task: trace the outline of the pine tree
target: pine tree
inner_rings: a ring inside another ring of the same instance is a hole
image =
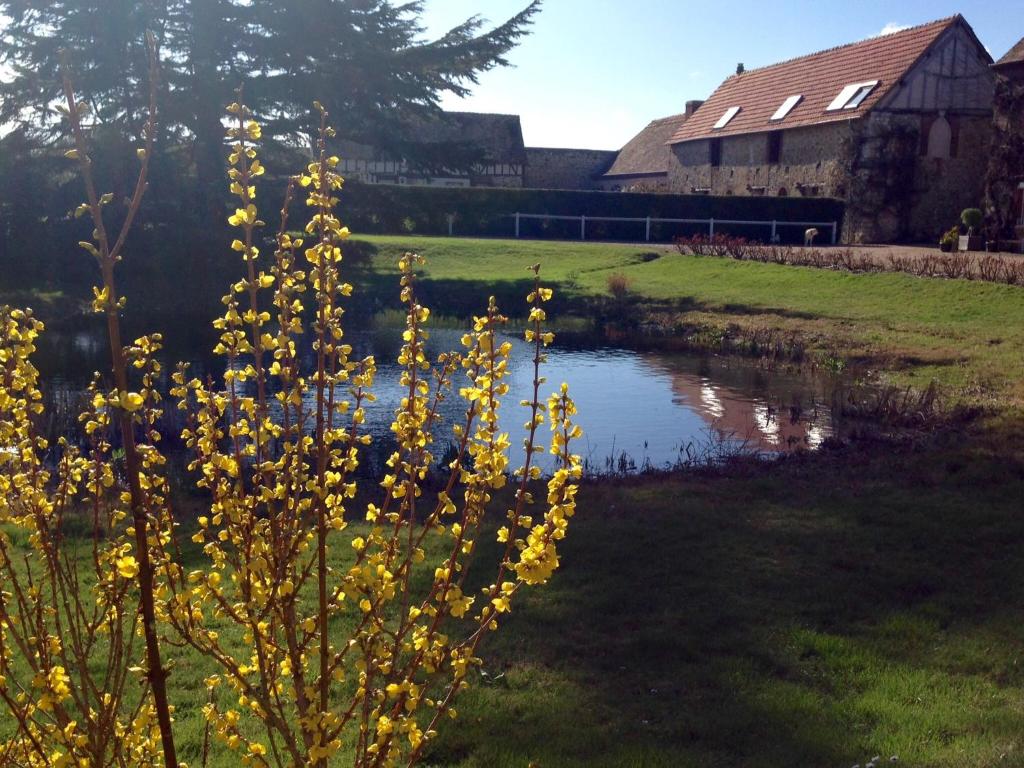
[[[422,0],[396,4],[390,0],[305,0],[301,4],[269,0],[0,0],[0,15],[11,19],[0,35],[0,64],[14,73],[9,83],[0,83],[0,124],[18,124],[32,135],[53,139],[65,129],[51,108],[60,94],[61,58],[65,55],[75,74],[76,88],[87,97],[95,124],[113,127],[129,137],[137,137],[148,92],[145,35],[148,30],[156,36],[162,56],[161,125],[166,140],[187,141],[196,167],[213,166],[211,173],[220,176],[222,147],[220,115],[236,89],[244,85],[246,99],[266,124],[265,135],[285,146],[303,146],[309,142],[311,102],[319,99],[337,119],[342,135],[407,152],[414,149],[412,125],[437,116],[439,99],[446,93],[466,95],[482,72],[508,64],[507,54],[527,32],[541,2],[536,0],[512,19],[487,32],[482,18],[474,16],[435,40],[425,38]]]
[[[90,123],[115,127],[130,137],[139,137],[148,91],[147,76],[148,68],[145,35],[148,29],[159,37],[162,31],[166,3],[155,0],[5,0],[0,3],[0,16],[10,19],[5,28],[0,28],[0,65],[9,69],[12,75],[6,83],[0,82],[0,124],[16,124],[32,136],[52,138],[64,130],[53,106],[61,97],[61,74],[64,61],[75,71],[76,86],[87,98],[85,103],[91,110]]]
[[[431,150],[416,143],[416,126],[439,117],[438,101],[444,93],[466,96],[482,72],[508,64],[506,55],[528,31],[533,18],[540,10],[539,0],[491,31],[482,33],[484,19],[475,15],[434,41],[424,39],[422,0],[396,5],[388,0],[308,0],[301,14],[292,12],[279,0],[252,0],[254,31],[248,39],[248,56],[262,67],[249,97],[273,134],[302,140],[314,132],[309,105],[316,98],[334,115],[341,135],[406,157]]]

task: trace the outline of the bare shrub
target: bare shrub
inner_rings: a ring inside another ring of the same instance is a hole
[[[942,257],[939,263],[943,274],[948,278],[955,279],[964,277],[970,275],[970,259],[966,253],[953,253]]]
[[[998,257],[989,255],[982,257],[975,262],[978,277],[982,280],[997,282],[1010,282],[1012,269],[1010,264]]]
[[[607,286],[610,293],[616,300],[621,301],[625,299],[628,295],[633,281],[627,276],[619,271],[608,276],[607,281]]]
[[[891,253],[883,256],[864,250],[846,247],[812,248],[772,243],[768,244],[718,233],[712,237],[698,234],[690,237],[680,237],[675,240],[676,249],[683,255],[708,256],[791,266],[804,266],[822,269],[838,269],[853,272],[900,272],[922,277],[943,277],[951,279],[974,279],[1024,286],[1024,261],[989,255],[980,257],[954,252],[949,254],[927,253],[919,256]]]

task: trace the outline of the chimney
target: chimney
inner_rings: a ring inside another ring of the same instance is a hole
[[[685,116],[688,118],[694,114],[697,110],[704,102],[703,100],[690,100],[685,102]]]

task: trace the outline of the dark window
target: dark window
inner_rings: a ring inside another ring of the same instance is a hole
[[[767,164],[780,164],[782,148],[783,136],[783,131],[776,131],[768,134],[767,151]]]
[[[789,193],[788,194],[788,190],[784,187],[783,187],[778,190],[777,195],[779,197],[787,197]]]
[[[721,160],[722,140],[719,138],[710,139],[710,166],[717,167],[721,165]]]

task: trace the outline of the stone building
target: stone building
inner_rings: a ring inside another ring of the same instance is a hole
[[[527,161],[523,186],[532,189],[568,190],[599,190],[599,179],[617,157],[615,151],[569,148],[528,147],[526,151]]]
[[[422,121],[409,130],[424,155],[445,156],[447,152],[474,158],[466,168],[452,168],[408,161],[385,152],[379,148],[351,141],[340,141],[341,171],[347,179],[372,184],[401,184],[452,187],[503,187],[522,188],[527,158],[519,115],[460,112],[445,112],[432,119]]]
[[[608,191],[643,192],[669,192],[669,169],[673,161],[673,156],[669,141],[702,103],[698,101],[690,101],[684,113],[654,120],[632,139],[618,152],[612,165],[600,179],[599,188]]]
[[[990,226],[998,236],[1014,235],[1024,251],[1024,38],[991,67],[996,74],[996,89],[993,126],[993,139],[986,193],[986,211]]]
[[[675,192],[722,195],[833,196],[847,201],[846,241],[932,240],[958,220],[960,210],[981,203],[991,126],[994,83],[991,58],[964,18],[957,16],[734,75],[726,80],[670,138],[674,161],[668,171],[668,188]]]

